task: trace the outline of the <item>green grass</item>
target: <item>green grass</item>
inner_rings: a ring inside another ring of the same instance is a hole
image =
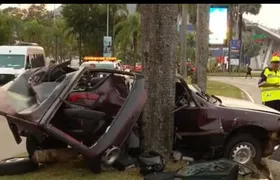
[[[213,94],[219,96],[223,96],[235,98],[240,99],[244,99],[244,95],[242,91],[239,88],[232,85],[216,81],[207,81],[207,93],[209,94]]]
[[[138,169],[132,169],[122,172],[116,171],[104,172],[100,174],[94,174],[89,171],[85,166],[83,160],[79,159],[78,160],[65,163],[59,163],[48,165],[43,166],[45,167],[40,167],[40,169],[34,172],[22,175],[16,176],[4,176],[0,177],[0,180],[60,180],[93,180],[91,179],[98,180],[141,180],[144,178],[140,174]],[[207,91],[209,94],[213,94],[221,96],[225,96],[242,99],[242,91],[238,88],[234,86],[220,82],[212,81],[207,81]],[[176,163],[171,163],[167,165],[166,171],[174,171],[180,168],[185,166],[185,162],[180,162]],[[26,156],[26,153],[22,153],[16,156]]]
[[[23,175],[13,176],[4,176],[0,177],[0,180],[93,180],[91,179],[98,180],[141,180],[144,178],[140,174],[138,169],[129,169],[122,172],[113,170],[108,172],[103,172],[99,174],[94,174],[87,169],[84,165],[83,159],[78,160],[65,163],[59,163],[50,165],[46,165],[38,170],[32,173],[28,173]],[[186,167],[186,163],[182,162],[176,163],[167,164],[166,171],[174,171],[182,167]]]
[[[207,88],[206,90],[208,94],[213,95],[229,97],[234,98],[240,99],[244,99],[244,93],[238,87],[228,84],[217,81],[212,81],[208,80],[207,83]],[[191,84],[191,80],[189,77],[187,80],[187,83]]]
[[[240,77],[245,77],[246,75],[246,73],[242,73],[234,72],[231,73],[227,72],[215,72],[211,73],[207,73],[207,76],[225,76]],[[252,77],[259,77],[260,75],[260,73],[252,73]]]

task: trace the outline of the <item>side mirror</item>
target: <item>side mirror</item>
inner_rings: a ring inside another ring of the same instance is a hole
[[[31,64],[26,64],[25,69],[31,69]]]

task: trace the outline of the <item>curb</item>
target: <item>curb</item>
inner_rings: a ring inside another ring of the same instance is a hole
[[[255,102],[251,95],[245,90],[236,86],[238,88],[246,95],[249,100],[250,101],[254,103],[255,103]]]

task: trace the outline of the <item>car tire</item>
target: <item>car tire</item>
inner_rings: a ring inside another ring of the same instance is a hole
[[[235,160],[239,158],[234,159],[238,153],[240,153],[244,155],[252,154],[251,157],[253,156],[253,162],[256,164],[260,164],[262,156],[262,153],[261,142],[252,136],[251,135],[242,133],[243,134],[237,134],[230,138],[225,147],[224,156],[226,158],[234,160],[242,164],[246,164],[251,161],[242,161],[241,159],[239,160],[241,161]],[[244,153],[240,152],[242,151],[246,153]],[[249,159],[247,158],[246,158],[244,159]]]
[[[48,137],[40,144],[36,138],[32,135],[28,135],[26,139],[26,149],[30,158],[31,158],[36,150],[51,149],[67,148],[68,146],[68,145],[64,143],[54,139],[50,137]]]
[[[94,158],[90,158],[84,157],[86,165],[90,171],[96,174],[98,174],[102,172],[101,161],[101,156],[98,156]]]
[[[0,161],[0,176],[9,175],[15,175],[22,174],[34,171],[37,169],[38,169],[39,165],[36,163],[35,163],[27,157],[16,157],[12,158],[6,159]]]

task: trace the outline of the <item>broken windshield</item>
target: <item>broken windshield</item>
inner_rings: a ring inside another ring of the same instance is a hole
[[[188,85],[191,90],[192,91],[199,96],[205,100],[213,104],[217,104],[216,103],[220,104],[222,103],[221,99],[214,95],[210,95],[201,91],[201,89],[196,85],[192,84],[188,84]]]

